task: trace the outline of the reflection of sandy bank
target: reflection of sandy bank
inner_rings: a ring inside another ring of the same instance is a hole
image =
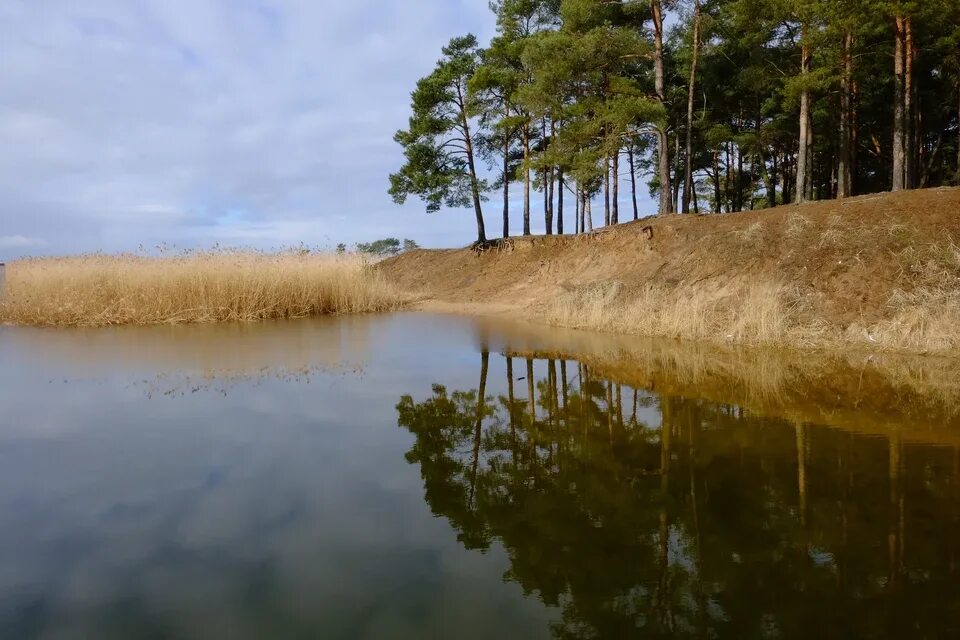
[[[0,345],[13,363],[48,363],[86,377],[124,369],[144,375],[144,380],[160,379],[149,392],[188,392],[206,386],[203,381],[279,377],[297,382],[321,371],[350,372],[364,367],[374,352],[402,350],[405,358],[415,358],[420,349],[429,352],[443,336],[466,349],[483,348],[520,356],[577,360],[589,365],[594,375],[663,395],[679,395],[741,406],[758,414],[803,423],[827,424],[861,432],[883,434],[899,431],[905,439],[960,444],[960,360],[871,354],[815,355],[647,339],[554,328],[508,320],[422,313],[331,317],[268,323],[138,327],[79,330],[0,328]]]
[[[899,430],[904,438],[927,442],[947,442],[960,445],[960,360],[911,356],[856,354],[810,354],[683,343],[666,340],[644,339],[503,322],[491,319],[478,323],[479,339],[492,349],[519,356],[578,360],[590,366],[596,375],[663,395],[679,395],[738,405],[762,415],[787,419],[793,422],[825,424],[862,432],[884,434]]]
[[[154,375],[169,373],[191,373],[214,377],[235,377],[327,369],[355,369],[363,366],[369,356],[371,327],[377,318],[369,316],[343,316],[294,321],[251,323],[60,330],[11,328],[17,335],[9,344],[29,361],[52,362],[60,366],[75,367],[85,374],[98,374],[123,368],[136,370]]]

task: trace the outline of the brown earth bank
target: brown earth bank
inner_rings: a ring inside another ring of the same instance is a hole
[[[658,216],[577,236],[525,237],[493,242],[483,249],[417,250],[383,262],[376,267],[391,282],[428,308],[475,313],[493,312],[532,319],[558,326],[631,334],[724,342],[800,347],[844,346],[917,353],[960,354],[960,188],[941,188],[795,205],[735,214]]]

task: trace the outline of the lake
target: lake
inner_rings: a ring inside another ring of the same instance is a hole
[[[800,358],[784,364],[767,354],[743,355],[444,315],[398,314],[239,325],[66,330],[0,329],[0,638],[816,638],[960,638],[960,427],[949,398],[925,398],[919,385],[929,377],[904,370],[907,383],[885,384],[868,364],[837,373]]]

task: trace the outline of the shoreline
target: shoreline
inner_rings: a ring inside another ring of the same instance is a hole
[[[671,336],[623,332],[601,327],[566,326],[552,323],[535,311],[516,305],[503,304],[485,305],[481,303],[448,301],[436,299],[420,299],[396,311],[405,312],[439,314],[508,321],[533,325],[546,329],[552,329],[643,341],[667,341],[686,346],[704,346],[718,348],[762,350],[800,355],[836,355],[874,357],[882,355],[960,362],[960,351],[918,351],[874,344],[863,341],[826,340],[808,343],[782,343],[770,344],[732,341],[717,337],[688,338]]]

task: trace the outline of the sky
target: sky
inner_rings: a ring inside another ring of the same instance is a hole
[[[0,1],[0,261],[21,256],[179,247],[246,246],[267,249],[298,245],[327,248],[385,237],[412,238],[424,246],[461,246],[475,238],[473,215],[469,210],[447,210],[428,215],[415,198],[400,207],[388,197],[388,175],[402,164],[402,153],[392,136],[409,118],[409,95],[418,78],[429,73],[451,36],[472,32],[486,43],[496,24],[484,0],[34,0]],[[485,208],[489,236],[498,234],[501,205],[495,198]]]

